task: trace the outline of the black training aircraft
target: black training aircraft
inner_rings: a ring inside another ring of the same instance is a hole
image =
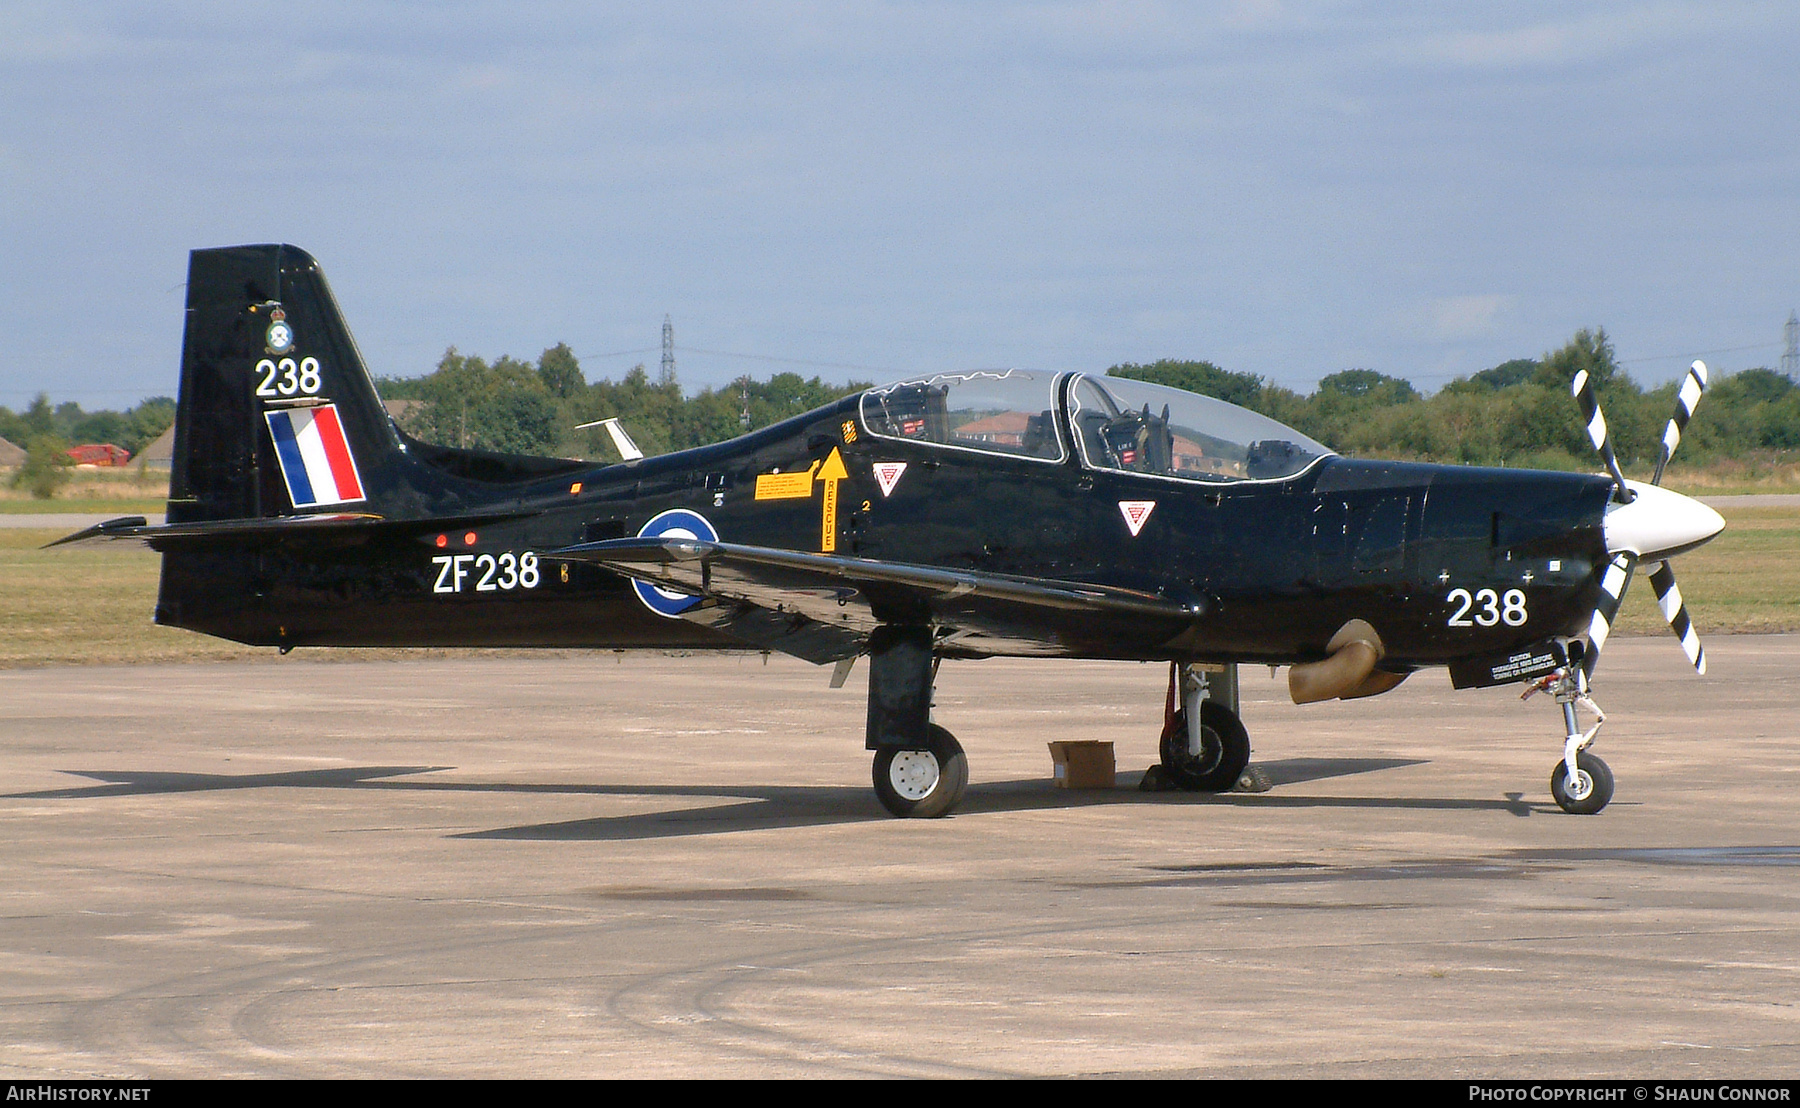
[[[866,737],[877,795],[895,816],[942,816],[956,804],[968,779],[962,748],[930,715],[939,661],[1012,655],[1170,662],[1160,774],[1189,790],[1225,791],[1246,771],[1250,744],[1236,711],[1238,664],[1288,665],[1295,702],[1378,695],[1422,667],[1447,665],[1458,688],[1526,681],[1561,704],[1566,739],[1550,787],[1566,811],[1599,812],[1614,788],[1608,767],[1588,750],[1603,717],[1587,693],[1595,661],[1634,567],[1649,562],[1662,606],[1701,673],[1705,667],[1665,559],[1710,540],[1724,524],[1711,509],[1667,490],[1623,479],[1585,376],[1574,384],[1610,477],[1346,459],[1276,421],[1211,398],[1110,376],[1009,370],[932,374],[872,389],[728,442],[646,459],[611,425],[626,461],[610,465],[449,448],[412,439],[389,418],[316,261],[291,245],[196,250],[191,256],[172,486],[165,525],[116,519],[64,540],[139,539],[163,554],[156,622],[265,646],[529,646],[780,651],[835,668],[835,687],[860,655],[870,659]],[[1665,436],[1665,463],[1706,382],[1695,362]],[[1597,718],[1583,731],[1577,707]]]

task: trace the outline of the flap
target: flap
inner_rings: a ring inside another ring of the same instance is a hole
[[[736,635],[721,609],[751,607],[781,618],[762,627],[789,627],[788,635],[828,633],[829,649],[801,651],[767,638],[758,643],[821,662],[854,655],[877,626],[884,624],[932,625],[966,654],[995,653],[982,647],[982,640],[1007,643],[1007,653],[1061,654],[1067,652],[1055,613],[1099,615],[1146,623],[1146,639],[1159,642],[1179,633],[1205,614],[1204,605],[1111,586],[965,570],[956,570],[685,538],[650,537],[607,540],[545,552],[541,557],[595,564],[641,581],[703,596],[714,603],[695,606],[683,615]]]

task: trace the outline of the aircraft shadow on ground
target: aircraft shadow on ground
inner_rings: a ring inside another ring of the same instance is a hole
[[[102,798],[263,788],[403,790],[413,792],[540,794],[607,797],[720,799],[740,802],[466,832],[455,837],[477,839],[601,841],[662,838],[780,828],[889,820],[868,788],[835,786],[593,785],[574,783],[474,782],[393,779],[450,770],[443,766],[368,766],[235,775],[157,771],[68,771],[101,784],[9,794],[8,799]],[[1258,763],[1274,788],[1265,794],[1204,794],[1137,791],[1142,772],[1121,773],[1113,790],[1068,790],[1053,788],[1044,777],[971,784],[957,812],[962,816],[1111,804],[1220,804],[1310,808],[1324,807],[1425,810],[1503,811],[1527,817],[1535,808],[1515,792],[1501,800],[1382,796],[1286,796],[1281,789],[1310,782],[1423,764],[1423,759],[1381,758],[1296,758]]]

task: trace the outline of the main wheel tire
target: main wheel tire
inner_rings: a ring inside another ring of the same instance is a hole
[[[1189,753],[1185,709],[1176,712],[1172,722],[1162,736],[1159,753],[1162,767],[1173,782],[1188,791],[1223,792],[1232,789],[1249,764],[1250,744],[1246,730],[1237,716],[1218,702],[1208,699],[1201,702],[1202,751],[1196,756]]]
[[[872,773],[874,788],[883,806],[894,816],[906,818],[934,818],[947,815],[961,799],[967,783],[967,761],[963,750],[952,733],[933,723],[928,730],[928,747],[924,750],[880,749],[874,759]]]
[[[1551,792],[1558,805],[1567,812],[1582,815],[1599,813],[1609,802],[1614,793],[1614,780],[1608,765],[1597,756],[1585,751],[1577,753],[1578,781],[1573,789],[1569,787],[1565,762],[1558,760],[1551,774]]]

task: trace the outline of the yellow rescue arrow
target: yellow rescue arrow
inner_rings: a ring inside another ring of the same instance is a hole
[[[824,482],[824,491],[822,511],[821,553],[830,553],[835,551],[836,546],[838,483],[849,476],[838,449],[834,448],[822,466],[815,471],[815,479]]]

